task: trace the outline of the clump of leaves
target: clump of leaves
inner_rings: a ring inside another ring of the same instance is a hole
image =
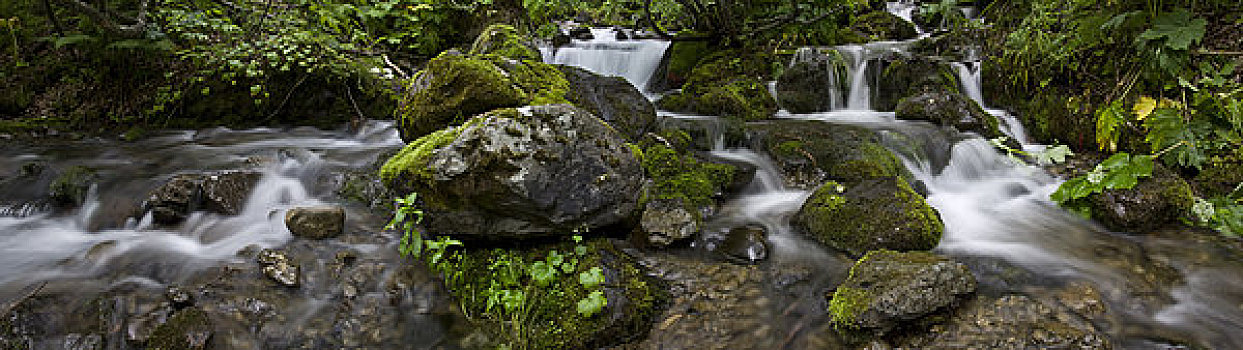
[[[1070,179],[1061,185],[1050,197],[1056,203],[1065,205],[1075,200],[1109,189],[1129,189],[1134,187],[1141,178],[1151,176],[1155,166],[1153,155],[1140,155],[1132,156],[1124,151],[1113,155],[1099,164],[1088,174]]]

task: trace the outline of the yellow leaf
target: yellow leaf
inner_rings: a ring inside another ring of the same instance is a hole
[[[1145,96],[1141,96],[1138,100],[1133,107],[1133,111],[1136,116],[1137,120],[1143,120],[1154,111],[1157,106],[1157,101],[1151,97]]]

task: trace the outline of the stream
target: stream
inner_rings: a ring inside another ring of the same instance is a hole
[[[388,221],[363,205],[343,201],[339,191],[352,172],[371,172],[374,162],[403,145],[390,121],[371,121],[356,130],[278,129],[166,131],[135,142],[95,139],[6,142],[0,154],[0,302],[27,302],[29,321],[47,330],[34,336],[34,348],[130,349],[125,341],[142,337],[150,320],[169,315],[160,302],[178,286],[197,285],[209,298],[197,304],[237,316],[219,325],[213,342],[223,348],[455,348],[470,331],[429,272],[396,255],[397,236],[379,229]],[[1101,325],[1116,348],[1179,348],[1180,344],[1219,349],[1243,349],[1243,261],[1237,244],[1216,238],[1215,233],[1174,230],[1139,235],[1111,231],[1058,207],[1047,198],[1064,179],[1006,156],[978,135],[950,132],[926,122],[896,120],[893,112],[873,110],[879,63],[888,55],[905,54],[910,41],[818,48],[840,53],[847,63],[843,86],[833,86],[827,96],[831,111],[807,114],[779,113],[776,118],[856,125],[875,130],[927,191],[927,200],[945,222],[945,233],[935,252],[968,264],[980,283],[980,294],[1038,293],[1076,282],[1088,282],[1099,291],[1109,310]],[[701,237],[687,247],[668,252],[639,252],[639,260],[656,275],[670,279],[690,296],[730,276],[745,276],[714,302],[732,318],[656,328],[641,348],[696,348],[695,341],[729,339],[746,348],[820,348],[841,346],[829,332],[823,292],[843,280],[852,260],[798,233],[788,222],[811,192],[787,187],[772,159],[745,144],[730,144],[717,127],[710,156],[751,165],[757,170],[750,184],[724,201],[711,216]],[[236,216],[196,211],[178,225],[160,225],[140,209],[149,192],[177,175],[241,170],[261,174]],[[609,29],[594,29],[594,40],[574,40],[568,47],[542,50],[546,62],[579,66],[601,74],[622,76],[653,98],[646,88],[670,43],[658,40],[617,40]],[[342,205],[346,210],[346,234],[327,241],[296,239],[285,226],[285,212],[296,206]],[[1001,109],[987,109],[979,73],[985,63],[969,54],[966,61],[950,62],[965,94],[1003,121],[1003,131],[1031,152],[1045,147],[1030,143],[1019,120]],[[303,287],[291,292],[271,290],[253,256],[273,247],[302,260]],[[95,179],[80,207],[66,210],[48,202],[46,188],[60,174],[77,165],[95,169]],[[733,226],[762,226],[767,234],[762,247],[748,251],[743,263],[722,262],[711,255]],[[116,333],[99,336],[63,331],[91,322],[102,322]],[[660,112],[660,117],[715,124],[717,117]],[[909,20],[913,5],[891,2],[889,9]],[[728,329],[731,338],[710,338],[707,324]]]

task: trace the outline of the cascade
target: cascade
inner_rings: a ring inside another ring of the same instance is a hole
[[[568,45],[556,48],[550,47],[539,48],[546,63],[576,66],[605,76],[621,76],[642,92],[647,93],[650,80],[657,70],[670,43],[666,40],[642,39],[617,40],[617,36],[613,29],[605,28],[592,28],[593,40],[574,40]]]

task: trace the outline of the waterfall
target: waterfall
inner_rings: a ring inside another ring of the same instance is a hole
[[[590,40],[574,40],[568,45],[556,48],[546,47],[540,49],[546,63],[576,66],[602,75],[623,77],[642,92],[649,92],[648,87],[652,77],[657,70],[670,43],[669,41],[650,39],[618,40],[614,29],[602,28],[595,28],[591,31],[594,38]]]

